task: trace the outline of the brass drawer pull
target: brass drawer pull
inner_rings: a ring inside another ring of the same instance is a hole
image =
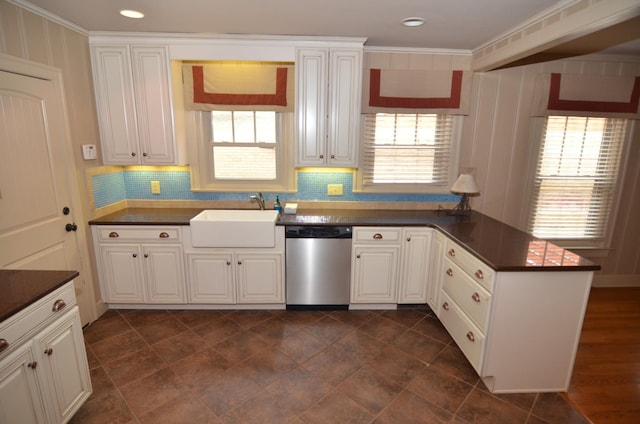
[[[471,297],[474,301],[479,303],[481,299],[480,298],[479,294],[476,292],[475,291]]]
[[[4,338],[0,339],[0,352],[4,351],[5,350],[9,347],[10,343],[5,339]]]
[[[118,238],[119,236],[119,234],[117,232],[113,231],[109,233],[108,237],[111,238]]]
[[[168,233],[166,232],[162,232],[159,234],[159,238],[168,238],[170,237]]]
[[[379,233],[377,233],[373,235],[373,239],[380,240],[378,239],[383,239],[383,236]]]
[[[445,302],[442,306],[444,310],[447,310],[447,312],[450,308],[447,302]]]
[[[467,337],[471,342],[475,342],[475,338],[474,334],[470,331],[471,332],[468,332],[466,336],[467,336]]]
[[[455,251],[452,247],[448,252],[449,255],[453,257],[455,257]]]
[[[483,279],[484,277],[483,272],[481,270],[477,270],[475,273],[475,276],[479,279]]]
[[[451,268],[448,268],[446,272],[447,275],[449,276],[453,276],[453,272]]]
[[[53,306],[52,309],[53,312],[58,312],[67,306],[64,300],[60,299],[59,300],[55,301]]]

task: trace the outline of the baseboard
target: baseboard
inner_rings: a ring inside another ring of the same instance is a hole
[[[612,275],[603,274],[605,275],[595,275],[593,280],[592,287],[640,287],[640,274]]]
[[[101,298],[100,300],[96,301],[95,308],[96,312],[96,316],[99,318],[101,316],[106,312],[109,310],[109,305],[105,303]]]

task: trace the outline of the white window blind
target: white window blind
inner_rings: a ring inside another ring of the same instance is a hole
[[[230,180],[275,180],[277,176],[277,158],[276,113],[269,111],[211,111],[212,136],[211,145],[213,156],[213,171],[215,179]]]
[[[363,136],[362,181],[364,185],[383,184],[423,184],[444,185],[448,184],[455,123],[453,115],[425,114],[398,114],[379,113],[365,115]]]
[[[530,230],[537,237],[553,239],[571,239],[581,241],[601,242],[605,239],[609,215],[616,192],[616,184],[622,148],[625,136],[626,119],[550,116],[546,120],[541,147],[538,159],[534,188]]]

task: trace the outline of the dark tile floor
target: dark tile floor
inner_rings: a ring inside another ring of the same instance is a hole
[[[491,395],[430,310],[400,309],[396,311],[185,311],[111,310],[84,331],[94,393],[70,422],[75,423],[401,423],[587,423],[557,394],[533,394]]]

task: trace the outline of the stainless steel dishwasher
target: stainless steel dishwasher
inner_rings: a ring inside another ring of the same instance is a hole
[[[285,236],[286,240],[286,297],[287,309],[348,309],[350,298],[350,285],[352,228],[348,226],[286,226]]]

